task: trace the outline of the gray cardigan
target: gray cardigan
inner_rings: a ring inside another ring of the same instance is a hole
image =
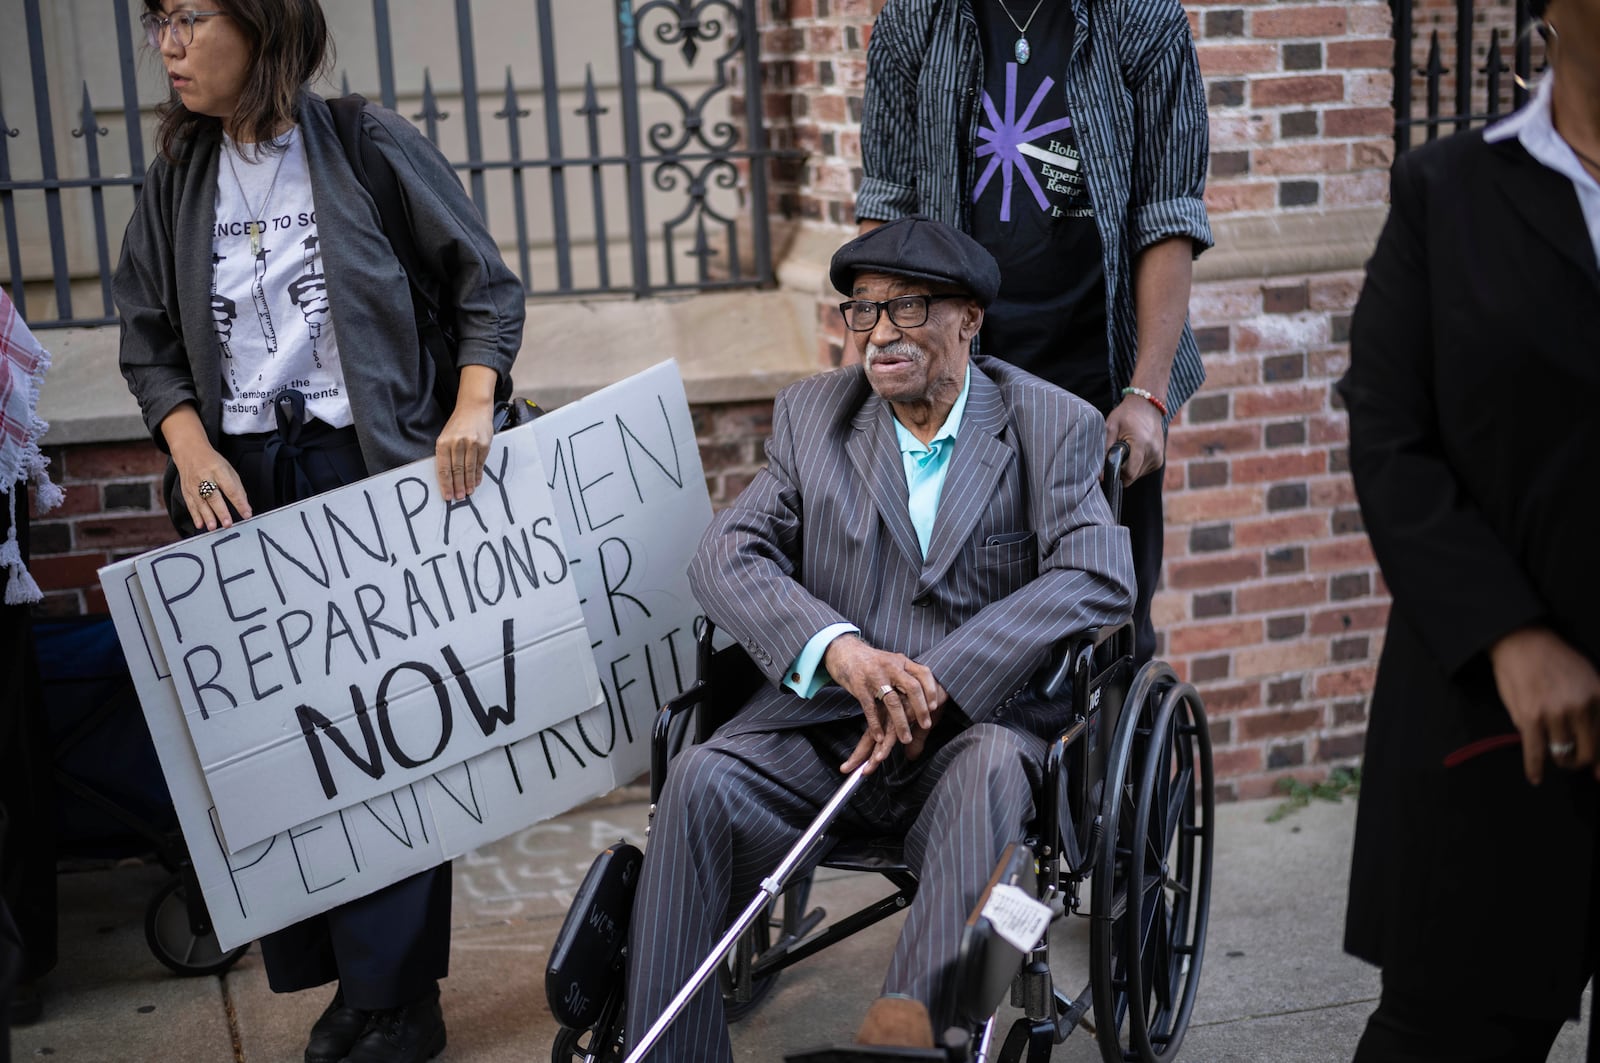
[[[349,166],[325,100],[307,92],[300,101],[299,123],[307,154],[328,290],[355,427],[366,466],[373,474],[430,455],[449,414],[433,397],[433,361],[420,351],[407,280],[381,228],[376,206]],[[211,260],[220,130],[212,123],[186,144],[179,164],[159,159],[151,166],[126,234],[113,288],[122,323],[120,365],[158,447],[167,449],[157,426],[179,403],[194,401],[214,446],[219,440],[221,417],[220,353],[210,308]],[[363,128],[395,170],[421,261],[436,266],[444,295],[455,299],[459,365],[486,364],[507,378],[520,347],[525,311],[524,286],[507,266],[450,164],[422,134],[395,113],[370,105],[364,111]]]

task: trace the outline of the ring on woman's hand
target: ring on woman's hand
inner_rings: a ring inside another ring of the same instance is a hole
[[[889,693],[896,692],[896,688],[889,684],[885,684],[876,692],[874,700],[882,701]]]
[[[218,491],[218,487],[216,483],[208,479],[204,479],[198,483],[197,493],[202,500],[208,500],[212,495]]]
[[[1567,757],[1573,754],[1576,749],[1576,743],[1572,741],[1567,741],[1563,742],[1549,742],[1548,749],[1552,757],[1559,759]]]

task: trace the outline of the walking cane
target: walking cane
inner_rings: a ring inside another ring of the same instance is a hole
[[[807,830],[788,852],[772,875],[762,881],[755,896],[655,1022],[646,1032],[624,1063],[639,1063],[654,1046],[693,996],[707,981],[746,930],[759,918],[784,889],[788,878],[818,840],[823,835],[863,781],[868,765],[864,763],[853,772],[823,808]]]

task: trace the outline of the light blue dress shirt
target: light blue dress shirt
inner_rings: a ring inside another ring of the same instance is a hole
[[[940,497],[970,388],[970,364],[965,375],[962,389],[939,431],[926,446],[896,419],[894,424],[903,460],[908,489],[908,509],[924,558],[930,543]],[[832,679],[820,665],[828,645],[841,634],[858,632],[860,628],[848,623],[838,623],[824,628],[811,638],[789,668],[783,684],[804,698],[811,698]]]

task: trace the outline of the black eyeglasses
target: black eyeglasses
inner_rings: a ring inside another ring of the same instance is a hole
[[[186,48],[192,44],[196,22],[206,18],[229,15],[226,11],[216,10],[200,11],[184,10],[173,13],[170,17],[148,12],[142,13],[139,20],[145,31],[149,46],[158,51],[161,47],[163,34],[169,34],[174,43]]]
[[[939,299],[966,298],[965,294],[950,293],[940,294],[905,295],[882,301],[852,300],[838,304],[847,329],[858,332],[869,332],[874,329],[882,312],[886,311],[892,324],[902,329],[918,327],[926,323],[929,311],[929,304]]]

